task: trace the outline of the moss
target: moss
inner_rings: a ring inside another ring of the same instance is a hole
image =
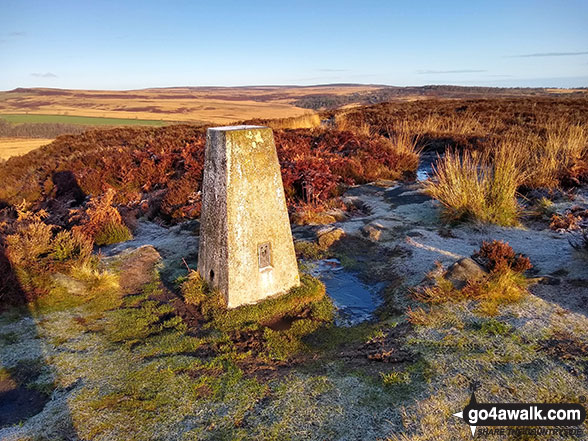
[[[147,297],[161,294],[163,291],[159,277],[158,273],[154,272],[152,275],[152,281],[142,286],[141,290],[143,295],[147,296]]]
[[[223,331],[231,331],[247,329],[253,326],[271,323],[283,317],[288,316],[294,317],[313,304],[325,298],[325,287],[319,280],[308,275],[301,275],[301,285],[292,289],[286,294],[266,299],[256,304],[242,306],[234,309],[218,308],[214,295],[208,297],[216,304],[208,310],[212,313],[212,326]],[[324,305],[317,308],[323,315],[327,314],[328,305]]]
[[[126,241],[132,239],[132,235],[129,229],[123,224],[115,222],[108,222],[97,232],[94,241],[96,245],[101,246],[109,245]]]
[[[123,297],[122,301],[122,305],[125,307],[133,308],[138,307],[141,303],[149,299],[149,294],[144,292],[141,292],[143,293],[127,295]]]
[[[490,319],[483,322],[480,328],[480,332],[484,334],[493,335],[495,336],[506,335],[512,331],[512,327],[509,324],[498,321],[495,319]]]
[[[73,295],[65,286],[59,285],[60,286],[55,286],[50,290],[48,294],[39,297],[30,303],[31,312],[36,315],[45,314],[56,311],[61,311],[66,309],[80,306],[86,303],[87,301],[84,297]]]
[[[143,340],[150,335],[156,334],[167,328],[173,328],[178,326],[179,321],[169,322],[165,320],[175,311],[171,305],[161,305],[154,301],[146,301],[141,304],[139,308],[124,308],[113,311],[108,315],[109,321],[105,329],[108,339],[114,342],[131,342]]]
[[[304,241],[296,241],[295,244],[295,249],[296,255],[300,258],[308,260],[317,260],[325,258],[327,255],[326,251],[319,246],[316,242]]]
[[[324,296],[320,299],[311,303],[310,308],[311,316],[316,320],[325,322],[329,322],[333,321],[334,315],[334,306],[332,301],[329,296]]]
[[[217,291],[211,291],[206,284],[197,273],[191,273],[183,282],[180,288],[186,302],[200,307],[202,314],[208,321],[205,325],[208,330],[218,332],[211,342],[221,351],[228,353],[234,351],[231,335],[235,333],[254,332],[259,336],[266,355],[271,359],[285,360],[296,353],[309,347],[301,340],[313,333],[323,325],[333,320],[334,310],[331,300],[326,296],[324,285],[317,279],[307,275],[301,275],[301,286],[291,289],[288,293],[267,299],[255,304],[241,306],[234,309],[226,309],[222,295]],[[274,325],[284,319],[286,329],[272,329]]]
[[[202,340],[185,334],[185,329],[178,330],[176,325],[175,329],[147,338],[144,343],[136,350],[144,357],[154,357],[166,355],[189,354],[193,353],[203,344]]]
[[[311,349],[303,342],[303,338],[313,333],[324,324],[313,317],[313,319],[300,319],[293,322],[289,329],[276,331],[269,328],[264,328],[264,336],[267,353],[271,359],[280,360],[286,360],[293,355],[301,351],[305,351]]]

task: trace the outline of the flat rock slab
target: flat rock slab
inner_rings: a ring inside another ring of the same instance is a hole
[[[143,286],[151,281],[153,277],[153,269],[157,262],[161,261],[161,256],[153,246],[149,245],[145,245],[131,252],[124,256],[120,268],[121,274],[123,275],[120,279],[120,286],[123,293],[134,293],[139,291]]]

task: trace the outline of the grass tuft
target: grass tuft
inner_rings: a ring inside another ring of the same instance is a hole
[[[445,156],[439,160],[434,170],[434,175],[432,180],[427,181],[427,190],[430,195],[441,202],[443,206],[443,217],[448,222],[473,221],[509,226],[517,225],[520,210],[516,198],[517,189],[523,177],[517,166],[516,156],[505,145],[501,145],[495,151],[493,156],[476,152],[464,151],[461,155],[454,151],[448,151]]]
[[[199,306],[207,299],[207,295],[208,289],[206,282],[202,278],[199,273],[195,271],[191,271],[186,280],[182,283],[181,288],[181,292],[183,296],[186,303],[189,304]]]
[[[383,385],[389,386],[401,384],[407,384],[411,382],[411,380],[409,372],[401,372],[394,371],[387,373],[382,373],[380,374],[382,381]]]
[[[126,241],[132,239],[132,235],[129,229],[124,224],[115,222],[108,222],[96,233],[95,240],[96,245],[101,246],[109,245]]]

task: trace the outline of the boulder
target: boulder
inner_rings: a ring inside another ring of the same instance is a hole
[[[459,260],[450,266],[444,276],[448,280],[451,282],[456,289],[463,289],[469,281],[477,281],[489,274],[487,270],[472,259],[467,257]]]
[[[347,213],[341,209],[337,208],[329,210],[328,209],[325,214],[334,218],[337,222],[341,222],[346,220],[348,217]]]
[[[363,235],[373,241],[379,241],[381,238],[382,232],[385,228],[384,226],[376,222],[371,223],[366,225],[361,228],[361,231]]]
[[[333,245],[337,241],[343,236],[345,235],[344,230],[340,228],[322,228],[317,233],[317,240],[318,244],[322,249],[326,249]]]

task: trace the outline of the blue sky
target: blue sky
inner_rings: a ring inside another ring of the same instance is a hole
[[[406,85],[443,84],[505,86],[546,86],[567,87],[588,86],[588,1],[504,1],[500,0],[420,1],[305,1],[173,1],[0,0],[0,90],[32,86],[89,89],[128,89],[149,87],[221,85],[288,84],[304,85],[343,82]]]

